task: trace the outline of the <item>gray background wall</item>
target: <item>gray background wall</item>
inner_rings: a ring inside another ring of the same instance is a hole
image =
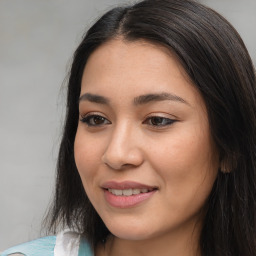
[[[53,190],[55,167],[64,111],[63,105],[64,99],[64,91],[61,86],[67,72],[72,53],[79,42],[86,28],[103,12],[119,3],[124,3],[129,1],[113,0],[0,0],[0,251],[12,245],[29,240],[40,236],[40,223],[50,200]],[[254,61],[256,64],[256,0],[202,0],[202,2],[214,8],[230,20],[244,39]]]

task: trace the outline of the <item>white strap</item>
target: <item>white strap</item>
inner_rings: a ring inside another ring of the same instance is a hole
[[[56,238],[56,244],[54,250],[54,256],[78,256],[79,247],[80,241],[80,234],[69,230],[64,230],[64,231],[58,234]]]

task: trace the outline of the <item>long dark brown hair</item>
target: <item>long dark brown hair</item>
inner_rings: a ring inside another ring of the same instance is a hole
[[[76,229],[83,234],[94,247],[110,233],[91,204],[84,190],[74,159],[74,142],[79,118],[78,103],[80,92],[82,74],[88,58],[95,49],[109,40],[118,37],[128,41],[145,40],[157,45],[160,44],[176,54],[184,69],[203,97],[207,108],[212,136],[218,148],[223,168],[219,172],[211,193],[205,206],[206,213],[199,243],[202,256],[256,256],[256,221],[255,217],[256,209],[256,89],[255,74],[251,59],[242,40],[236,31],[227,20],[214,11],[194,1],[188,0],[145,0],[134,5],[115,8],[103,15],[88,31],[75,52],[68,82],[66,119],[58,159],[55,198],[51,209],[49,213],[51,230],[65,226]]]

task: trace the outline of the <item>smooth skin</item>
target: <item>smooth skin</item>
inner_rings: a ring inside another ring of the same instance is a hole
[[[174,54],[163,47],[143,41],[127,42],[121,38],[117,38],[102,45],[90,56],[83,73],[79,106],[80,117],[74,147],[76,164],[86,192],[96,210],[112,234],[107,240],[106,246],[97,248],[96,255],[108,255],[112,256],[129,255],[163,255],[185,256],[200,255],[198,248],[198,241],[204,214],[203,207],[209,195],[216,177],[219,165],[219,156],[210,133],[208,118],[204,102],[200,94],[187,77],[183,69]],[[102,184],[109,181],[133,181],[158,188],[150,198],[135,206],[126,208],[113,207],[105,199]]]

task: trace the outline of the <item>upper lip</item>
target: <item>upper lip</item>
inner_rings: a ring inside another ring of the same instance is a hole
[[[158,188],[156,186],[152,186],[136,182],[132,181],[127,181],[119,182],[113,181],[110,181],[103,183],[101,187],[105,189],[117,189],[121,190],[128,189],[144,189],[153,190]]]

